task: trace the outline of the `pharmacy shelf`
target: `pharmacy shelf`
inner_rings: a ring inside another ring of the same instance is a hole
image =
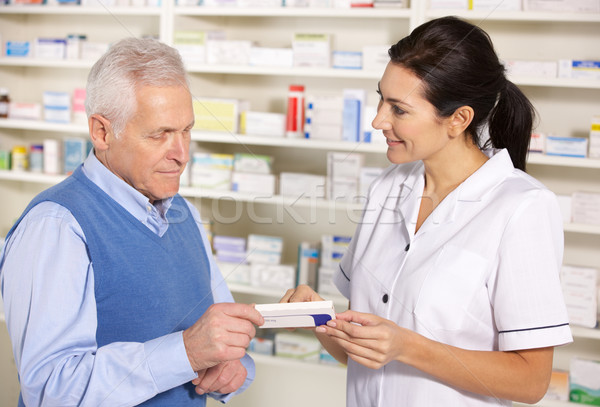
[[[250,352],[250,354],[257,364],[266,364],[276,366],[291,367],[295,367],[303,369],[325,369],[329,370],[333,373],[343,372],[346,368],[344,365],[333,365],[308,361],[304,361],[297,359],[267,355]]]
[[[246,294],[269,298],[273,302],[277,302],[282,298],[286,291],[286,289],[258,287],[235,283],[227,283],[228,287],[232,293]],[[324,294],[321,296],[327,300],[331,300],[338,309],[347,309],[348,305],[348,300],[344,297],[340,295],[335,296],[335,295]],[[226,275],[224,279],[228,279]]]
[[[195,16],[224,16],[247,17],[294,17],[329,18],[381,18],[385,19],[394,18],[411,18],[411,9],[351,8],[323,8],[309,7],[287,8],[283,7],[275,8],[267,8],[255,7],[251,8],[233,7],[194,7],[176,6],[174,9],[174,15]]]
[[[52,6],[40,5],[11,5],[7,6],[0,6],[0,14],[32,14],[55,15],[110,15],[133,16],[160,16],[162,12],[161,7],[125,7],[109,6],[100,7],[69,5]]]
[[[426,10],[426,17],[430,19],[451,15],[478,22],[489,21],[512,21],[535,22],[554,22],[577,23],[600,23],[600,14],[596,13],[575,13],[553,12],[508,11],[488,10],[467,10],[445,9],[438,10]]]
[[[214,200],[219,200],[276,205],[286,207],[327,209],[332,210],[343,210],[358,211],[363,209],[363,204],[354,203],[339,201],[333,201],[321,199],[315,199],[292,197],[277,195],[266,195],[236,192],[227,190],[203,189],[192,187],[181,187],[179,191],[180,195],[192,198],[202,198]]]
[[[87,69],[91,68],[95,61],[84,60],[56,59],[40,59],[25,57],[4,57],[0,59],[0,66],[29,67],[51,68],[72,69]]]
[[[600,329],[598,328],[593,329],[591,328],[587,328],[571,325],[571,329],[572,335],[576,338],[582,338],[600,340]]]
[[[261,75],[268,76],[293,76],[331,78],[345,78],[377,80],[381,78],[381,72],[373,72],[354,69],[320,68],[300,67],[267,67],[243,65],[222,65],[190,64],[186,68],[190,73],[213,74]],[[522,86],[545,87],[553,87],[579,89],[600,89],[600,81],[596,80],[569,79],[567,78],[544,78],[512,77],[511,80],[516,84]]]
[[[183,197],[217,200],[222,200],[263,204],[268,204],[288,207],[354,211],[359,211],[363,209],[363,204],[340,201],[333,201],[321,199],[315,199],[292,197],[277,195],[266,195],[236,192],[236,191],[208,189],[202,189],[195,187],[181,187],[179,192]],[[0,180],[47,184],[53,185],[65,179],[66,175],[51,175],[39,173],[16,171],[0,170]],[[580,224],[565,223],[564,228],[565,232],[600,235],[600,226]]]
[[[222,132],[214,132],[192,131],[192,140],[199,142],[207,142],[244,145],[253,145],[281,147],[341,151],[374,153],[385,153],[388,146],[384,143],[359,143],[339,141],[333,141],[297,138],[267,137],[255,136]]]
[[[600,169],[600,159],[591,159],[572,157],[555,156],[543,155],[545,154],[530,153],[527,160],[527,164],[537,165],[560,166],[594,169]]]
[[[580,89],[586,89],[595,90],[600,89],[600,80],[571,79],[569,78],[545,78],[523,77],[513,76],[508,78],[516,84],[520,86],[545,87]]]
[[[575,233],[587,234],[596,235],[600,235],[600,226],[583,224],[566,223],[564,226],[564,232]]]
[[[189,73],[214,74],[260,75],[265,76],[293,76],[306,77],[335,78],[368,79],[373,80],[380,79],[382,72],[376,72],[364,71],[360,69],[346,69],[324,68],[302,67],[268,67],[244,65],[218,65],[196,64],[189,64],[185,67]]]
[[[235,192],[235,191],[208,189],[202,189],[194,187],[181,187],[179,191],[180,195],[192,198],[201,198],[215,200],[223,200],[239,202],[280,205],[280,206],[302,208],[304,207],[313,208],[335,210],[347,210],[356,211],[364,209],[362,204],[338,201],[332,201],[321,199],[314,199],[291,197],[287,197],[279,195],[265,195]],[[18,171],[0,170],[0,180],[47,184],[55,184],[60,182],[67,177],[64,175],[52,175],[37,173]]]
[[[64,175],[52,175],[39,173],[18,171],[0,170],[0,180],[34,183],[48,184],[53,185],[60,182],[67,177]]]
[[[32,120],[12,119],[0,119],[0,128],[26,130],[61,133],[80,134],[88,134],[88,128],[86,124],[56,123]]]

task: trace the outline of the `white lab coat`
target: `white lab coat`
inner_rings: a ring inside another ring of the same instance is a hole
[[[435,209],[415,234],[415,226],[424,185],[424,168],[422,162],[391,166],[372,185],[364,216],[334,278],[335,284],[350,301],[353,310],[375,314],[436,341],[470,350],[505,351],[561,345],[572,341],[559,279],[563,250],[562,218],[555,196],[534,178],[514,168],[506,150],[499,150],[485,164],[445,198]],[[424,373],[404,364],[393,362],[375,371],[349,360],[348,371],[347,406],[352,407],[385,407],[472,406],[511,405],[509,401],[477,395],[453,388]]]

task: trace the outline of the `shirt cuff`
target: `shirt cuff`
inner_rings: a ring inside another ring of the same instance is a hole
[[[241,362],[247,371],[247,375],[246,379],[244,383],[239,389],[232,393],[224,394],[213,392],[208,394],[210,397],[222,403],[226,403],[234,396],[240,394],[246,390],[250,386],[254,379],[255,375],[255,366],[254,361],[248,354],[244,354],[246,355],[241,359]]]
[[[188,382],[197,377],[197,373],[192,370],[183,341],[182,330],[148,341],[144,343],[144,349],[148,364],[156,386],[159,393],[163,392]]]
[[[564,345],[572,342],[573,340],[570,328],[568,324],[562,324],[557,326],[536,328],[527,330],[504,331],[499,333],[499,351],[508,351],[539,348]]]

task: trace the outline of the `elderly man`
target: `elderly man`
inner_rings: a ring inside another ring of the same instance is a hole
[[[194,123],[191,96],[184,67],[177,51],[155,40],[131,39],[120,40],[93,67],[88,78],[86,106],[90,135],[94,148],[84,163],[65,181],[41,193],[32,201],[10,231],[0,258],[0,274],[7,321],[21,384],[20,405],[35,406],[41,405],[130,406],[135,405],[204,406],[207,394],[222,401],[247,388],[254,376],[254,363],[244,351],[263,319],[251,305],[235,304],[213,260],[197,209],[177,194],[180,176],[189,158],[190,132]]]

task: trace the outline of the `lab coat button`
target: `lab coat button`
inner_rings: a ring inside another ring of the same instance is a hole
[[[388,301],[388,294],[384,294],[382,299],[383,303],[387,303]]]
[[[410,242],[409,245],[408,243],[406,247],[405,248],[406,253],[410,248]]]

